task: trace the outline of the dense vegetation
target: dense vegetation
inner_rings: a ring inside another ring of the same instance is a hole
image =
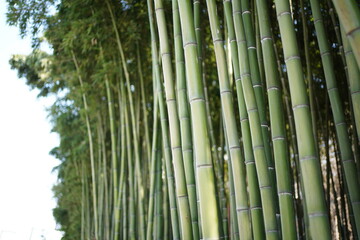
[[[54,131],[60,135],[60,145],[50,151],[62,163],[56,167],[58,182],[53,189],[57,202],[53,214],[66,240],[149,239],[360,239],[360,72],[360,17],[359,2],[355,0],[226,0],[222,1],[154,0],[8,0],[8,23],[19,27],[22,37],[29,33],[33,38],[33,53],[27,56],[14,55],[10,62],[31,88],[39,88],[41,97],[56,95],[57,100],[49,111]],[[52,47],[52,53],[42,52],[39,47],[44,39]]]

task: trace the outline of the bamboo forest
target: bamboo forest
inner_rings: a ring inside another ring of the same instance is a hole
[[[40,90],[39,97],[55,96],[57,101],[47,110],[53,129],[59,136],[60,142],[49,153],[61,161],[54,169],[58,179],[52,190],[58,206],[52,210],[64,240],[176,239],[212,239],[268,240],[285,239],[360,239],[360,1],[354,0],[99,0],[7,0],[7,23],[18,28],[21,37],[31,36],[33,52],[28,55],[15,55],[8,62],[30,88]],[[42,51],[40,45],[47,43],[52,51]]]

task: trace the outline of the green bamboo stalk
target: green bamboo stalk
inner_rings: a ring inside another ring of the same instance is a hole
[[[254,9],[254,13],[253,15],[255,19],[255,30],[256,50],[258,62],[260,78],[262,85],[264,85],[265,81],[265,72],[264,65],[263,52],[261,42],[260,29],[259,22],[259,18],[257,10],[257,5],[256,1],[254,1],[254,5],[255,5]],[[263,94],[265,97],[265,102],[266,100],[265,89],[263,88],[264,93]]]
[[[123,207],[122,216],[122,239],[129,239],[127,238],[128,230],[128,217],[127,212],[128,214],[127,196],[127,186],[125,182],[123,189],[124,194],[122,196],[122,209]],[[125,135],[124,133],[123,135]]]
[[[233,160],[229,159],[228,163],[229,179],[229,187],[230,209],[230,213],[229,215],[230,219],[231,235],[230,233],[231,239],[238,240],[240,239],[240,235],[238,222],[237,217],[237,212],[235,191],[234,182],[234,178],[232,169],[233,169],[232,165],[232,161]],[[231,158],[231,156],[228,145],[229,146],[228,141],[226,145],[226,150],[228,157]],[[224,132],[226,136],[226,128],[224,125]]]
[[[248,53],[248,58],[250,69],[251,79],[254,90],[258,111],[259,116],[260,118],[262,134],[264,147],[269,170],[272,183],[273,189],[276,190],[276,180],[274,164],[270,145],[269,126],[267,121],[266,114],[265,100],[263,86],[261,80],[260,73],[257,56],[255,35],[254,33],[252,16],[251,18],[250,4],[249,0],[241,0],[241,9],[240,9],[242,13],[243,23],[245,31],[246,40]],[[275,199],[278,196],[274,195]]]
[[[189,197],[189,201],[193,235],[193,239],[199,239],[198,213],[197,204],[196,186],[194,169],[193,149],[191,135],[191,125],[189,113],[185,72],[185,65],[183,47],[180,24],[180,20],[177,0],[172,1],[174,37],[175,52],[176,72],[176,83],[178,103],[178,107],[180,122],[181,138],[181,142],[186,178],[187,189]]]
[[[173,239],[180,239],[179,225],[178,220],[178,215],[174,185],[174,179],[171,162],[171,155],[169,143],[168,122],[167,124],[168,119],[166,115],[166,111],[163,96],[162,86],[160,78],[161,76],[159,64],[158,59],[159,54],[158,53],[156,37],[155,30],[155,22],[153,14],[154,10],[153,1],[151,0],[147,0],[148,11],[150,27],[151,39],[152,58],[155,78],[155,87],[157,94],[159,105],[161,123],[162,139],[164,152],[164,156],[166,172],[167,180],[166,178],[167,183],[166,185],[168,194],[170,209],[172,232]],[[165,233],[164,236],[168,236]]]
[[[198,57],[198,62],[204,90],[204,96],[206,109],[207,119],[209,130],[210,142],[212,157],[213,159],[218,191],[217,192],[220,203],[221,214],[222,220],[223,230],[226,235],[227,232],[228,225],[227,220],[227,203],[224,184],[224,179],[223,162],[221,157],[217,153],[217,142],[216,142],[210,106],[206,79],[205,68],[205,64],[203,60],[204,56],[203,45],[203,36],[201,26],[201,4],[199,0],[193,0],[194,21],[195,33],[196,37]],[[224,236],[225,238],[228,236]]]
[[[294,178],[294,182],[296,185],[296,187],[294,183],[294,188],[297,188],[298,197],[300,201],[296,201],[297,205],[300,205],[300,207],[297,206],[296,212],[298,213],[296,218],[298,226],[298,239],[301,236],[308,236],[305,238],[309,238],[308,231],[308,218],[306,208],[306,204],[304,194],[303,185],[300,168],[299,161],[299,157],[297,145],[296,133],[294,119],[293,114],[291,110],[291,106],[289,94],[287,84],[286,86],[284,74],[281,68],[281,65],[276,46],[274,41],[273,47],[275,54],[279,73],[281,82],[282,89],[284,94],[284,99],[289,127],[290,139],[292,150],[293,159],[295,166],[293,169]],[[298,209],[302,208],[303,213]],[[274,37],[272,33],[272,40]]]
[[[184,46],[187,84],[188,94],[190,103],[193,132],[193,140],[196,163],[196,168],[197,184],[199,196],[202,236],[203,239],[220,239],[221,224],[219,213],[217,207],[218,205],[216,197],[216,186],[212,160],[211,159],[211,150],[208,135],[208,127],[203,87],[198,61],[197,44],[190,0],[178,2],[179,6],[183,41]]]
[[[105,82],[107,97],[108,104],[109,118],[110,129],[111,141],[111,157],[112,161],[113,181],[114,181],[113,188],[113,211],[114,219],[113,217],[114,223],[113,222],[114,230],[114,239],[117,240],[118,238],[118,233],[117,235],[118,227],[117,220],[119,219],[120,215],[119,207],[120,201],[117,200],[120,200],[117,195],[121,195],[121,189],[119,192],[118,185],[118,172],[117,174],[118,166],[118,161],[116,153],[115,121],[114,117],[113,100],[111,93],[110,85],[109,80],[107,75],[105,75]]]
[[[162,158],[161,144],[161,140],[159,137],[156,151],[157,155],[156,153],[157,162],[155,172],[155,193],[154,191],[155,197],[154,195],[155,201],[155,207],[154,212],[155,210],[154,225],[154,238],[152,239],[158,239],[158,240],[162,239],[162,234],[163,234],[162,230],[163,226],[163,222],[162,195],[162,161],[161,156]]]
[[[285,124],[284,119],[284,113],[282,99],[281,85],[277,66],[275,52],[273,46],[273,41],[271,31],[270,20],[264,0],[257,0],[257,7],[260,25],[260,31],[262,42],[263,58],[267,60],[264,63],[270,114],[271,133],[273,142],[275,165],[277,182],[277,188],[279,200],[282,238],[285,239],[296,239],[296,228],[294,207],[293,198],[293,191],[292,191],[289,161],[289,156],[287,148]]]
[[[96,130],[97,136],[96,141],[97,139],[97,163],[96,167],[97,171],[96,175],[98,176],[98,179],[96,180],[97,184],[97,191],[98,215],[99,226],[105,226],[104,222],[103,224],[104,208],[105,203],[104,200],[105,193],[104,184],[104,176],[102,175],[103,171],[102,157],[101,146],[101,138],[99,137],[100,133],[99,127],[100,128],[102,127],[98,125],[101,124],[99,120],[96,125]],[[105,239],[104,233],[106,229],[105,227],[101,229],[99,229],[99,238],[101,239]]]
[[[79,65],[76,58],[74,51],[71,51],[72,55],[73,62],[76,68],[78,78],[80,85],[80,86],[82,93],[82,98],[84,106],[85,114],[85,119],[87,130],[89,144],[90,158],[91,167],[92,189],[93,210],[94,212],[94,229],[95,239],[98,239],[98,223],[97,202],[96,180],[95,168],[94,149],[93,145],[92,132],[90,124],[90,122],[88,114],[89,108],[88,109],[87,99],[84,88],[81,74]]]
[[[144,214],[144,203],[143,205],[144,192],[141,173],[140,168],[140,161],[138,141],[138,131],[136,121],[136,117],[135,113],[133,96],[131,89],[130,78],[125,57],[120,38],[115,19],[111,6],[108,0],[106,2],[111,18],[115,34],[122,65],[125,77],[127,89],[127,94],[129,101],[130,113],[130,117],[132,124],[133,128],[132,129],[134,153],[135,157],[135,176],[137,180],[137,188],[139,196],[139,202],[140,202],[139,206],[140,215],[139,219],[140,231],[140,240],[144,240],[145,238],[146,227],[144,221],[146,220],[143,218]]]
[[[330,230],[327,210],[322,183],[322,179],[318,157],[316,154],[316,145],[314,141],[308,97],[306,93],[306,87],[303,78],[302,68],[300,60],[298,48],[290,10],[289,2],[286,0],[276,0],[275,3],[283,46],[284,56],[288,74],[291,97],[295,122],[298,146],[300,166],[302,175],[302,181],[304,185],[304,190],[307,212],[309,219],[310,237],[314,239],[330,239]]]
[[[352,117],[356,131],[354,131],[353,141],[355,150],[354,152],[356,163],[359,180],[360,182],[360,165],[359,158],[357,158],[359,150],[358,143],[360,139],[360,82],[357,80],[360,79],[360,72],[355,59],[351,48],[344,32],[343,26],[341,29],[341,34],[343,42],[345,56],[346,60],[349,89],[351,97],[352,109]]]
[[[325,28],[322,18],[320,8],[320,3],[316,0],[310,0],[312,12],[314,19],[316,34],[320,51],[324,71],[328,94],[330,99],[336,132],[338,140],[342,166],[343,168],[350,200],[355,219],[356,229],[358,229],[358,236],[360,239],[360,186],[358,181],[358,177],[351,147],[350,138],[348,134],[345,119],[344,111],[342,107],[342,103],[337,86],[333,62],[329,45],[326,35]]]
[[[247,193],[246,186],[246,177],[244,161],[242,157],[238,133],[235,116],[232,96],[232,92],[229,81],[228,70],[222,37],[220,27],[219,20],[217,16],[217,10],[215,1],[211,0],[207,0],[208,13],[209,17],[212,36],[216,58],[219,82],[220,87],[221,101],[224,125],[226,132],[226,137],[228,144],[232,168],[232,172],[234,180],[236,207],[240,237],[242,239],[252,239]]]
[[[347,70],[349,79],[350,90],[353,107],[353,113],[355,121],[357,134],[358,139],[360,140],[360,84],[359,80],[360,78],[360,74],[359,67],[357,66],[355,57],[353,52],[346,37],[343,26],[342,28],[341,26],[341,30],[344,48],[347,66]]]
[[[169,200],[168,195],[169,197],[168,190],[168,186],[167,179],[165,176],[163,186],[163,194],[164,198],[163,205],[163,218],[164,222],[163,227],[163,239],[166,240],[170,239],[171,234],[169,230],[169,226],[171,222],[169,219],[169,211],[170,213],[169,204]],[[164,162],[165,162],[163,158],[163,163],[165,173],[166,171],[166,170]],[[164,154],[165,152],[163,148],[163,150],[163,156],[166,154]]]
[[[108,229],[106,235],[107,239],[110,239],[110,208],[111,202],[109,195],[108,177],[107,168],[108,170],[107,163],[106,148],[105,143],[105,139],[104,132],[101,115],[99,114],[100,129],[100,133],[99,138],[101,138],[101,145],[102,161],[103,167],[104,183],[105,192],[104,193],[105,202],[104,206],[105,210],[104,216],[105,220],[105,225]]]
[[[314,88],[312,76],[311,62],[309,49],[310,51],[308,33],[307,19],[305,15],[306,10],[304,6],[304,0],[300,0],[300,6],[302,25],[303,31],[304,47],[306,66],[306,76],[305,81],[307,82],[309,91],[310,111],[311,111],[312,123],[313,132],[315,141],[317,141],[316,112],[314,96]],[[317,155],[318,153],[318,146],[317,149]]]
[[[123,82],[122,77],[121,71],[120,73],[118,85],[118,101],[120,116],[120,125],[121,123],[120,131],[121,135],[120,140],[121,147],[120,145],[121,150],[120,157],[120,168],[119,187],[119,191],[117,199],[118,202],[117,205],[120,206],[120,201],[123,201],[122,197],[125,192],[124,187],[126,187],[125,176],[126,172],[125,168],[126,164],[126,144],[125,137],[126,139],[125,126],[125,121],[124,110],[126,106],[125,103],[125,94],[122,88],[123,88],[122,83]],[[116,233],[116,231],[120,226],[120,219],[114,221],[118,224],[117,225],[114,232]],[[120,218],[121,213],[117,216]],[[123,208],[123,212],[127,210]],[[124,222],[127,219],[123,219]],[[116,239],[115,240],[118,238],[115,234]]]
[[[85,220],[86,210],[85,212],[86,205],[85,207],[86,203],[85,197],[86,199],[85,190],[85,182],[84,177],[85,179],[84,166],[83,161],[81,161],[81,192],[82,190],[81,195],[81,240],[85,240],[86,238]]]
[[[129,234],[129,239],[133,240],[136,239],[135,231],[136,225],[135,227],[136,221],[135,199],[135,192],[134,185],[135,185],[133,180],[134,178],[132,156],[132,149],[130,135],[130,129],[129,131],[130,126],[129,123],[127,105],[124,96],[124,103],[123,103],[125,118],[125,130],[127,146],[127,161],[128,159],[127,165],[128,173],[129,195],[129,229],[128,236]],[[121,91],[125,92],[124,90]]]
[[[144,126],[146,147],[148,160],[150,161],[151,159],[151,155],[150,142],[148,124],[147,111],[145,94],[144,87],[144,83],[142,71],[142,67],[140,54],[139,45],[137,44],[136,52],[137,56],[137,60],[138,72],[140,81],[141,101],[142,108],[143,112],[144,120]]]
[[[89,239],[94,236],[91,233],[91,216],[89,190],[89,185],[87,173],[86,169],[86,165],[83,159],[82,164],[82,166],[84,174],[84,182],[85,188],[84,186],[85,192],[84,190],[85,200],[85,209],[86,207],[85,214],[85,239]]]
[[[157,97],[155,94],[154,99],[155,97],[154,103],[155,101],[154,110],[154,118],[153,127],[152,146],[151,163],[150,172],[150,182],[149,199],[147,221],[147,226],[146,239],[148,240],[153,239],[154,236],[152,235],[153,231],[154,213],[154,207],[155,185],[155,178],[156,172],[157,162],[160,161],[157,156],[157,151],[158,151],[157,147],[158,143],[157,144],[158,138],[158,110]]]
[[[255,160],[256,167],[260,189],[264,220],[266,239],[278,239],[279,235],[276,217],[276,200],[274,196],[271,177],[269,170],[265,152],[262,131],[260,125],[261,126],[254,89],[252,85],[247,47],[245,32],[241,15],[240,1],[233,1],[233,15],[235,27],[235,31],[238,48],[238,54],[241,77],[238,81],[241,81],[246,107],[248,113],[251,136],[251,138]]]
[[[347,38],[353,51],[354,56],[357,62],[358,67],[360,67],[360,44],[359,46],[360,38],[360,10],[357,2],[354,0],[343,1],[339,0],[333,0],[333,2],[341,23],[344,28]]]
[[[345,71],[347,71],[347,66],[343,43],[341,31],[340,32],[341,25],[337,20],[334,7],[331,0],[327,0],[328,10],[330,16],[334,29],[336,37],[337,42],[339,45],[339,52],[341,56],[342,61],[344,66]],[[355,63],[356,65],[356,61],[355,59]],[[345,36],[344,36],[345,38],[347,37]],[[348,79],[348,76],[347,77]]]
[[[232,58],[233,68],[237,93],[238,104],[240,116],[241,129],[243,141],[244,153],[246,168],[246,172],[248,177],[249,193],[249,199],[252,225],[253,239],[264,239],[265,237],[262,207],[261,206],[261,200],[258,180],[257,176],[252,148],[251,137],[249,125],[248,115],[246,110],[246,106],[244,98],[242,86],[240,80],[240,73],[238,55],[238,51],[236,41],[232,16],[232,7],[230,1],[224,1],[224,7],[228,32],[228,36],[230,41],[230,49]]]
[[[190,239],[192,235],[192,230],[190,206],[188,196],[186,185],[187,184],[185,174],[181,143],[180,126],[179,122],[175,89],[173,78],[173,74],[170,50],[169,45],[164,8],[163,7],[162,0],[154,0],[159,37],[161,56],[162,61],[165,90],[169,122],[170,136],[170,141],[174,166],[176,193],[179,210],[180,226],[182,238],[186,239]],[[193,167],[190,162],[188,168]]]

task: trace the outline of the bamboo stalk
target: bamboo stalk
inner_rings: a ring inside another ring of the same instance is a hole
[[[180,121],[181,141],[184,165],[186,177],[187,193],[188,191],[190,209],[193,235],[193,239],[199,239],[198,212],[197,203],[196,186],[194,170],[193,148],[191,136],[192,133],[188,103],[186,83],[184,54],[182,39],[178,6],[177,0],[173,0],[172,2],[174,33],[175,58],[176,66],[176,83],[178,103],[178,108]]]
[[[293,193],[291,185],[289,158],[287,147],[285,126],[281,87],[274,48],[270,24],[268,12],[264,1],[258,0],[257,5],[260,26],[260,30],[263,53],[263,58],[268,60],[264,62],[264,63],[270,114],[271,131],[274,151],[274,154],[277,183],[277,191],[279,199],[282,239],[296,239],[296,231],[295,216],[293,198]]]
[[[312,130],[311,115],[309,108],[309,102],[304,81],[296,38],[290,11],[290,6],[288,0],[276,0],[275,3],[283,46],[284,56],[288,74],[290,90],[295,122],[298,146],[300,166],[302,175],[302,181],[304,185],[304,189],[307,212],[309,219],[310,237],[315,239],[330,239],[330,230],[327,211],[321,177],[321,173]]]
[[[169,143],[168,123],[168,119],[166,115],[166,111],[163,96],[162,86],[160,78],[160,69],[158,59],[159,54],[158,53],[156,37],[155,32],[155,22],[153,14],[154,8],[152,0],[147,1],[149,20],[150,24],[150,28],[152,43],[152,57],[155,79],[155,87],[157,94],[159,105],[161,124],[162,137],[164,153],[165,164],[167,180],[167,189],[169,200],[172,230],[172,234],[174,239],[180,239],[180,233],[179,228],[177,207],[176,200],[174,185],[174,179],[171,162],[171,155]],[[164,236],[168,236],[165,233]]]
[[[190,103],[192,124],[193,128],[193,140],[196,163],[196,167],[197,185],[199,194],[202,236],[203,239],[211,238],[216,239],[220,238],[221,224],[217,206],[215,178],[213,168],[210,145],[208,135],[208,126],[206,118],[206,110],[203,87],[198,61],[197,47],[195,31],[190,1],[178,1],[179,6],[183,41],[184,47],[186,71],[188,94]]]
[[[360,44],[359,46],[360,38],[360,10],[358,5],[355,0],[342,1],[338,0],[333,0],[335,8],[340,20],[340,22],[344,28],[345,33],[348,39],[358,66],[360,69]]]
[[[236,203],[236,209],[238,221],[238,226],[241,239],[252,239],[247,193],[246,188],[246,179],[245,166],[240,147],[239,139],[235,116],[231,89],[229,80],[227,63],[223,43],[223,39],[221,35],[219,20],[216,12],[217,10],[215,2],[216,1],[208,0],[207,4],[212,36],[217,64],[218,76],[220,88],[221,101],[224,125],[226,132],[226,138],[228,143],[231,163],[232,167],[232,172],[234,180],[235,197]]]
[[[330,103],[332,108],[334,122],[338,141],[341,158],[342,168],[343,166],[348,191],[355,219],[356,229],[360,229],[360,187],[354,159],[351,147],[350,138],[347,131],[347,127],[345,121],[345,117],[336,81],[333,62],[328,42],[326,36],[325,29],[320,10],[320,3],[316,0],[310,0],[313,15],[317,34],[318,45],[319,45],[321,56],[326,82],[328,94],[330,99]],[[360,238],[360,230],[359,232],[358,238]]]
[[[76,57],[74,51],[72,51],[72,56],[73,62],[76,68],[77,74],[81,89],[83,90],[82,97],[84,106],[85,114],[85,119],[87,130],[89,145],[90,159],[91,167],[92,189],[93,211],[94,209],[94,229],[95,239],[99,238],[98,237],[98,223],[97,202],[96,180],[95,168],[94,149],[93,145],[92,132],[90,124],[90,122],[88,114],[89,109],[88,106],[82,78],[79,65]]]
[[[240,1],[233,1],[233,17],[235,26],[235,32],[237,41],[241,79],[240,79],[243,89],[244,98],[249,119],[251,138],[255,160],[257,174],[260,188],[261,199],[263,210],[266,239],[278,239],[278,229],[276,217],[276,199],[274,199],[274,191],[266,157],[263,140],[264,140],[260,126],[261,124],[254,90],[252,85],[246,40],[245,31],[241,15]]]
[[[230,43],[230,48],[232,60],[235,81],[237,93],[237,98],[240,116],[241,129],[243,142],[244,154],[246,168],[247,178],[249,189],[249,202],[251,215],[253,239],[264,239],[265,237],[262,207],[258,180],[257,176],[252,148],[251,138],[248,115],[246,110],[246,106],[244,98],[243,90],[240,80],[240,74],[237,45],[235,36],[234,27],[232,16],[232,9],[230,1],[224,1],[224,6],[229,39]]]

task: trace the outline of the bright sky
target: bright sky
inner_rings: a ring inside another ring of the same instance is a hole
[[[17,79],[17,73],[10,69],[8,62],[12,54],[29,54],[31,50],[30,39],[21,39],[18,35],[18,28],[6,26],[6,9],[5,0],[0,0],[0,127],[0,240],[57,240],[61,239],[61,233],[55,230],[56,225],[52,215],[52,209],[56,206],[51,189],[56,180],[56,174],[51,173],[53,167],[60,163],[47,153],[58,144],[58,138],[56,134],[50,133],[51,127],[47,118],[45,107],[50,105],[54,99],[37,99],[37,91],[31,91],[25,84],[25,79]]]

